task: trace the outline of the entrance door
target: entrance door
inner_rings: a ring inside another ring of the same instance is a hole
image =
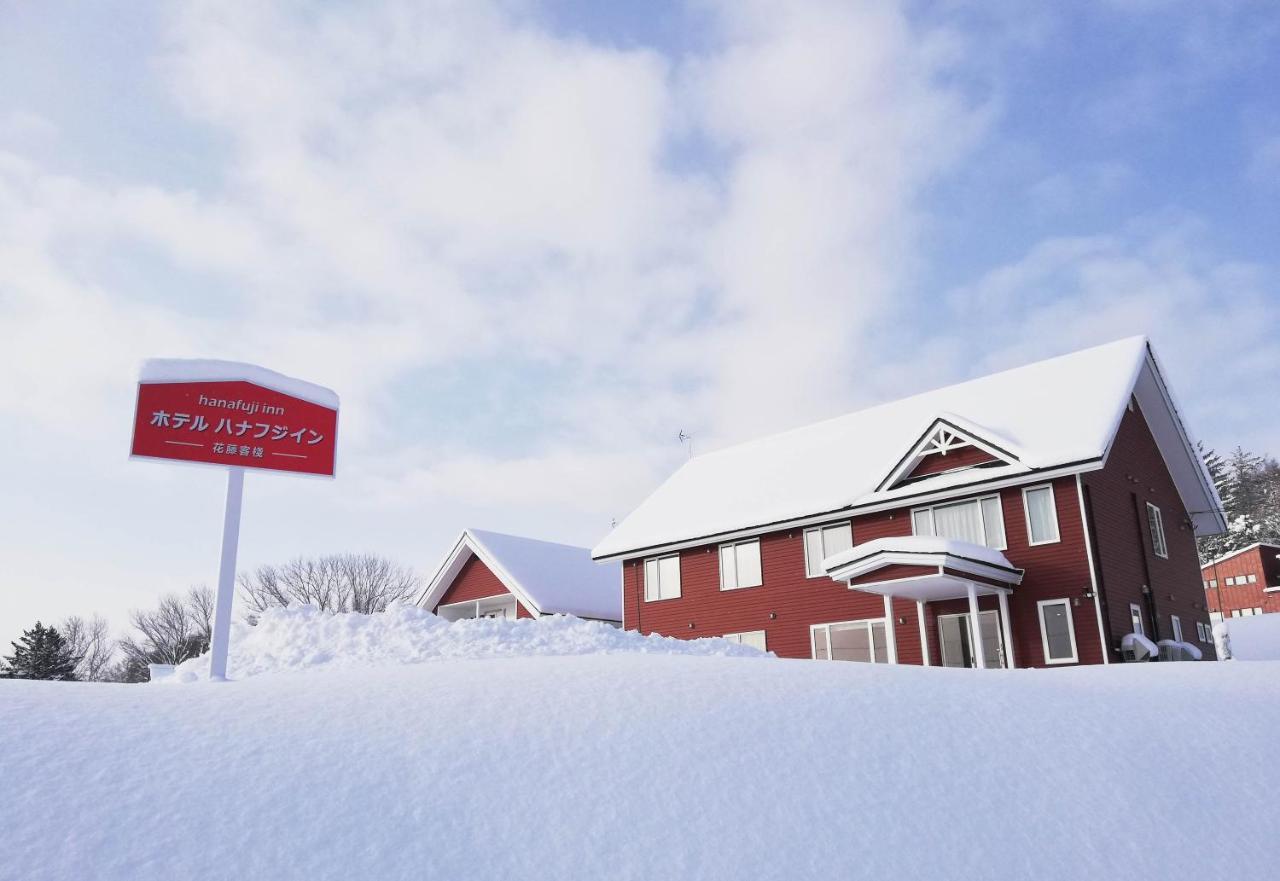
[[[942,651],[943,665],[949,667],[976,667],[976,659],[971,645],[968,613],[937,616]],[[985,663],[988,668],[1004,667],[1004,655],[998,612],[992,610],[979,612],[979,625]]]

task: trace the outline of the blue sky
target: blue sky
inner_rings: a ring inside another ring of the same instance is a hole
[[[127,461],[125,453],[136,366],[147,356],[247,359],[333,387],[344,398],[339,478],[333,482],[249,475],[242,535],[242,567],[331,550],[373,550],[427,571],[467,524],[590,545],[682,460],[677,430],[692,431],[699,451],[1134,332],[1152,336],[1196,434],[1212,445],[1280,453],[1280,419],[1270,398],[1280,375],[1280,220],[1279,11],[1272,2],[1139,0],[1053,5],[1012,2],[699,3],[684,4],[504,3],[11,4],[0,10],[0,418],[5,428],[0,640],[36,619],[102,611],[117,623],[164,592],[215,579],[223,485],[213,472]]]

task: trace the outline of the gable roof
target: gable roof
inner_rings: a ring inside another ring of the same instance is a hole
[[[1133,337],[864,409],[843,416],[691,458],[592,550],[597,559],[621,558],[669,547],[831,519],[855,510],[887,508],[956,495],[980,485],[1014,484],[1055,472],[1068,473],[1102,467],[1131,398],[1136,396],[1199,535],[1222,531],[1221,503],[1187,433],[1146,337]],[[890,477],[940,419],[1008,454],[999,464],[941,473],[894,486]]]
[[[1213,559],[1201,565],[1202,571],[1222,562],[1258,548],[1265,547],[1280,550],[1280,545],[1272,542],[1259,541],[1238,549],[1231,551]]]
[[[533,615],[552,614],[570,614],[578,617],[621,622],[621,564],[602,566],[592,561],[590,551],[585,548],[488,531],[469,529],[463,531],[416,603],[426,609],[434,609],[470,558],[478,558]]]

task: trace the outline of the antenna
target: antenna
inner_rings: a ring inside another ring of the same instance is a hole
[[[678,442],[683,446],[687,441],[688,445],[688,457],[691,458],[693,450],[693,436],[682,429],[680,429],[677,436]]]

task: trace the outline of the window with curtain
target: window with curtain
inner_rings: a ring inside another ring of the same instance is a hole
[[[806,573],[807,577],[813,578],[826,576],[822,561],[835,554],[853,547],[851,526],[848,522],[835,525],[809,528],[804,531]]]
[[[680,559],[678,553],[653,559],[645,560],[645,579],[644,592],[646,601],[653,601],[677,598],[681,596],[680,573]]]
[[[1060,537],[1052,487],[1048,485],[1024,489],[1023,495],[1026,512],[1029,545],[1034,545],[1058,542]]]
[[[929,535],[965,541],[1003,551],[1007,547],[1003,519],[1002,506],[999,496],[993,495],[978,499],[914,509],[912,513],[913,531],[915,535]]]
[[[762,583],[762,571],[760,557],[760,546],[758,539],[720,546],[720,560],[721,590],[727,590],[757,586]]]

